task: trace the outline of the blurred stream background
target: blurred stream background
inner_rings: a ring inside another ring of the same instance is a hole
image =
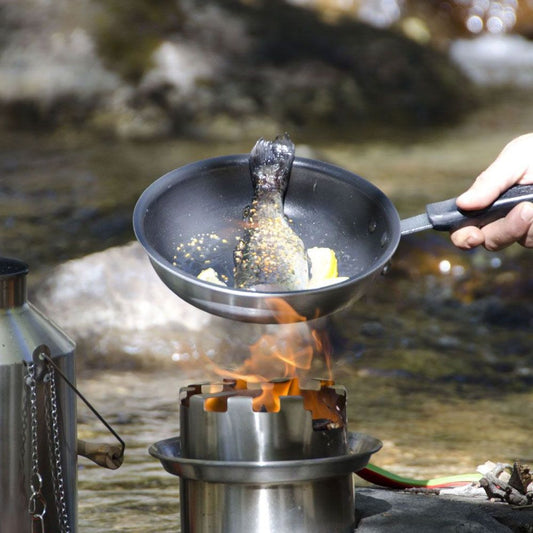
[[[81,459],[79,475],[80,532],[179,531],[178,484],[146,451],[151,443],[178,433],[178,388],[184,384],[215,379],[205,357],[222,365],[239,364],[263,329],[206,316],[177,301],[174,322],[141,328],[127,313],[150,306],[148,325],[159,303],[145,287],[149,264],[131,262],[132,209],[141,192],[155,179],[177,166],[208,157],[249,152],[258,137],[288,131],[297,145],[297,155],[330,161],[368,179],[390,196],[403,218],[420,213],[426,204],[460,194],[512,138],[533,130],[533,0],[211,0],[201,3],[190,0],[16,0],[0,4],[0,253],[30,263],[30,296],[77,341],[78,386],[127,441],[126,463],[116,472],[104,471]],[[498,253],[458,251],[445,235],[428,232],[403,239],[389,272],[361,302],[316,326],[328,330],[331,341],[334,378],[348,389],[349,429],[366,432],[385,441],[373,462],[396,473],[421,478],[469,472],[484,461],[533,461],[533,317],[531,252],[514,245]],[[108,439],[105,430],[79,405],[79,434],[89,440]],[[323,361],[317,359],[312,373],[324,373]]]

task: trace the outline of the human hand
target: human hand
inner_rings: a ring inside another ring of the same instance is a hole
[[[457,198],[457,205],[460,209],[469,210],[483,209],[488,206],[506,190],[514,184],[533,184],[533,132],[516,138],[506,145],[494,162],[483,172],[479,175],[470,188]],[[511,210],[505,217],[486,225],[482,228],[471,226],[460,228],[451,234],[451,240],[457,247],[467,250],[482,245],[488,250],[493,251],[501,249],[515,242],[529,248],[533,248],[533,202],[522,202]]]

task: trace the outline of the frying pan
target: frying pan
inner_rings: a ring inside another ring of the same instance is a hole
[[[458,212],[453,199],[428,205],[425,214],[401,221],[396,209],[387,196],[371,183],[357,175],[329,163],[305,158],[295,158],[285,199],[285,214],[307,247],[327,247],[333,249],[337,255],[339,276],[348,276],[347,280],[330,286],[291,292],[258,292],[233,288],[233,250],[242,232],[243,209],[251,202],[253,193],[248,164],[248,154],[212,158],[189,164],[171,171],[152,183],[140,196],[133,213],[134,231],[160,278],[173,292],[189,303],[212,314],[242,321],[260,323],[284,323],[317,318],[349,306],[364,294],[367,287],[384,271],[398,245],[401,235],[430,228],[445,230],[470,224],[483,225],[507,212],[520,201],[533,199],[533,186],[516,186],[510,189],[488,209],[471,214]],[[211,266],[222,277],[227,278],[227,287],[201,280],[196,277],[200,271]]]

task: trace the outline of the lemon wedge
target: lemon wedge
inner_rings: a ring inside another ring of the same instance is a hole
[[[218,273],[212,268],[208,268],[203,270],[198,274],[197,278],[204,281],[219,285],[226,286],[226,284],[218,277]]]
[[[315,288],[329,285],[349,279],[346,277],[339,277],[337,259],[334,250],[324,247],[314,247],[307,250],[311,265],[311,274],[308,288]]]

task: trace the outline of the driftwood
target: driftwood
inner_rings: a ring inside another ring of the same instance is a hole
[[[491,471],[485,473],[483,478],[479,482],[489,498],[504,501],[514,506],[518,507],[531,506],[533,503],[533,490],[527,490],[532,481],[532,477],[528,466],[515,463],[512,468],[511,474],[509,480],[505,481],[502,477],[506,467],[503,465],[498,465]]]

